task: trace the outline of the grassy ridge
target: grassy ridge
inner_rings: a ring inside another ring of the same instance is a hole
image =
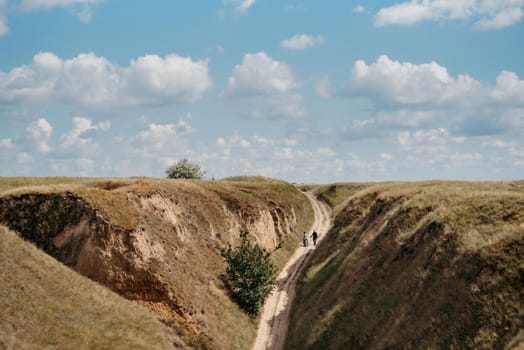
[[[272,256],[281,268],[300,241],[301,232],[308,230],[313,220],[313,212],[307,198],[292,185],[282,181],[256,177],[239,177],[214,181],[168,180],[146,178],[112,179],[89,178],[77,179],[41,178],[0,178],[0,200],[6,208],[12,207],[10,201],[39,195],[70,194],[66,200],[58,200],[64,206],[74,205],[76,197],[82,199],[112,226],[120,228],[123,236],[132,239],[120,241],[118,236],[103,242],[116,242],[100,259],[115,257],[114,269],[111,261],[100,260],[94,265],[100,271],[89,271],[87,275],[102,276],[99,272],[103,269],[103,280],[110,287],[139,298],[137,302],[153,312],[191,347],[245,349],[250,347],[256,333],[257,322],[250,319],[228,297],[220,277],[225,268],[216,246],[239,242],[239,230],[249,229],[251,239],[261,242],[271,249],[281,240],[285,246]],[[46,209],[55,206],[37,205],[26,209],[21,217],[25,220],[46,220]],[[276,227],[286,232],[277,237],[267,234]],[[148,295],[151,282],[162,295]],[[31,222],[34,227],[53,227],[45,222]],[[138,276],[127,276],[129,270],[137,272]],[[70,212],[68,208],[58,206],[62,212]],[[63,227],[79,227],[73,222]],[[169,297],[174,304],[162,301]],[[99,248],[91,250],[95,255]]]
[[[334,228],[315,252],[299,282],[292,311],[287,348],[330,349],[348,348],[371,349],[402,348],[510,349],[523,345],[524,309],[524,182],[459,182],[430,181],[416,183],[338,184],[319,188],[317,194],[335,208]]]
[[[141,308],[69,269],[0,225],[0,308],[2,312],[0,319],[0,348],[29,349],[55,348],[64,349],[94,348],[101,349],[163,349],[176,348],[175,344],[183,344],[171,334],[171,330]]]

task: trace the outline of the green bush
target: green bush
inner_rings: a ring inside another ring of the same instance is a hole
[[[201,179],[205,176],[205,171],[203,171],[199,165],[191,162],[186,158],[185,158],[170,166],[166,170],[167,178],[176,179]]]
[[[222,256],[228,265],[225,276],[226,284],[238,305],[246,311],[253,318],[257,316],[266,298],[272,291],[276,283],[275,273],[276,269],[270,259],[270,252],[262,248],[257,244],[249,242],[247,231],[240,234],[241,240],[241,245],[235,248],[229,247],[220,249]]]

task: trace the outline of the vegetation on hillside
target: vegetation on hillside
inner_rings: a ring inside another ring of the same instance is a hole
[[[275,275],[276,269],[271,260],[271,252],[261,247],[257,244],[249,241],[247,231],[240,234],[241,240],[240,245],[235,248],[229,246],[225,248],[221,248],[220,252],[227,265],[225,277],[227,286],[236,302],[253,318],[257,316],[266,298],[272,291],[276,283]]]
[[[298,284],[291,315],[286,348],[317,349],[386,349],[393,348],[515,349],[524,344],[524,182],[458,182],[431,181],[415,183],[340,184],[324,186],[316,194],[335,207],[334,227],[309,261]]]
[[[115,179],[90,178],[60,181],[53,178],[23,179],[9,178],[9,183],[1,187],[5,178],[0,178],[0,220],[17,227],[25,238],[36,237],[58,258],[66,256],[66,264],[143,306],[164,322],[189,345],[236,349],[249,348],[256,334],[256,323],[232,302],[220,277],[226,266],[216,247],[229,244],[233,247],[240,245],[239,232],[249,231],[252,238],[262,247],[273,250],[280,242],[284,247],[271,255],[276,267],[281,268],[299,242],[301,233],[309,228],[313,219],[313,213],[307,198],[292,185],[282,181],[256,177],[239,177],[216,181],[159,179],[143,178]],[[36,233],[26,232],[28,227],[38,228]]]
[[[191,162],[186,158],[185,158],[168,167],[165,172],[166,172],[167,178],[174,179],[203,179],[205,174],[205,173],[198,164]]]
[[[71,349],[87,348],[108,349],[160,349],[183,348],[184,343],[173,335],[171,330],[142,308],[66,267],[4,227],[0,226],[0,329],[0,349],[41,349],[48,348]]]

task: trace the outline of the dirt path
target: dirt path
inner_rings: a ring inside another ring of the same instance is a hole
[[[309,238],[310,243],[309,247],[299,247],[292,256],[279,275],[277,279],[277,286],[275,290],[266,301],[264,307],[262,315],[259,323],[257,337],[252,350],[280,350],[284,347],[291,304],[290,299],[300,273],[307,258],[314,249],[311,238]],[[308,233],[309,236],[314,229],[320,234],[319,241],[323,239],[331,226],[330,215],[330,210],[327,205],[319,201],[310,193],[306,193],[311,203],[314,210],[315,218],[313,225]]]

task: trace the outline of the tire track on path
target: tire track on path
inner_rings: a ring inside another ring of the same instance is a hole
[[[277,287],[265,302],[258,328],[257,337],[253,346],[252,350],[282,350],[284,346],[287,332],[291,300],[296,283],[306,261],[314,248],[312,244],[307,247],[299,247],[294,253],[282,270],[277,278]],[[329,207],[324,203],[317,200],[311,192],[304,193],[310,201],[314,212],[314,222],[308,234],[315,230],[320,234],[317,244],[321,242],[331,227],[331,213]]]

